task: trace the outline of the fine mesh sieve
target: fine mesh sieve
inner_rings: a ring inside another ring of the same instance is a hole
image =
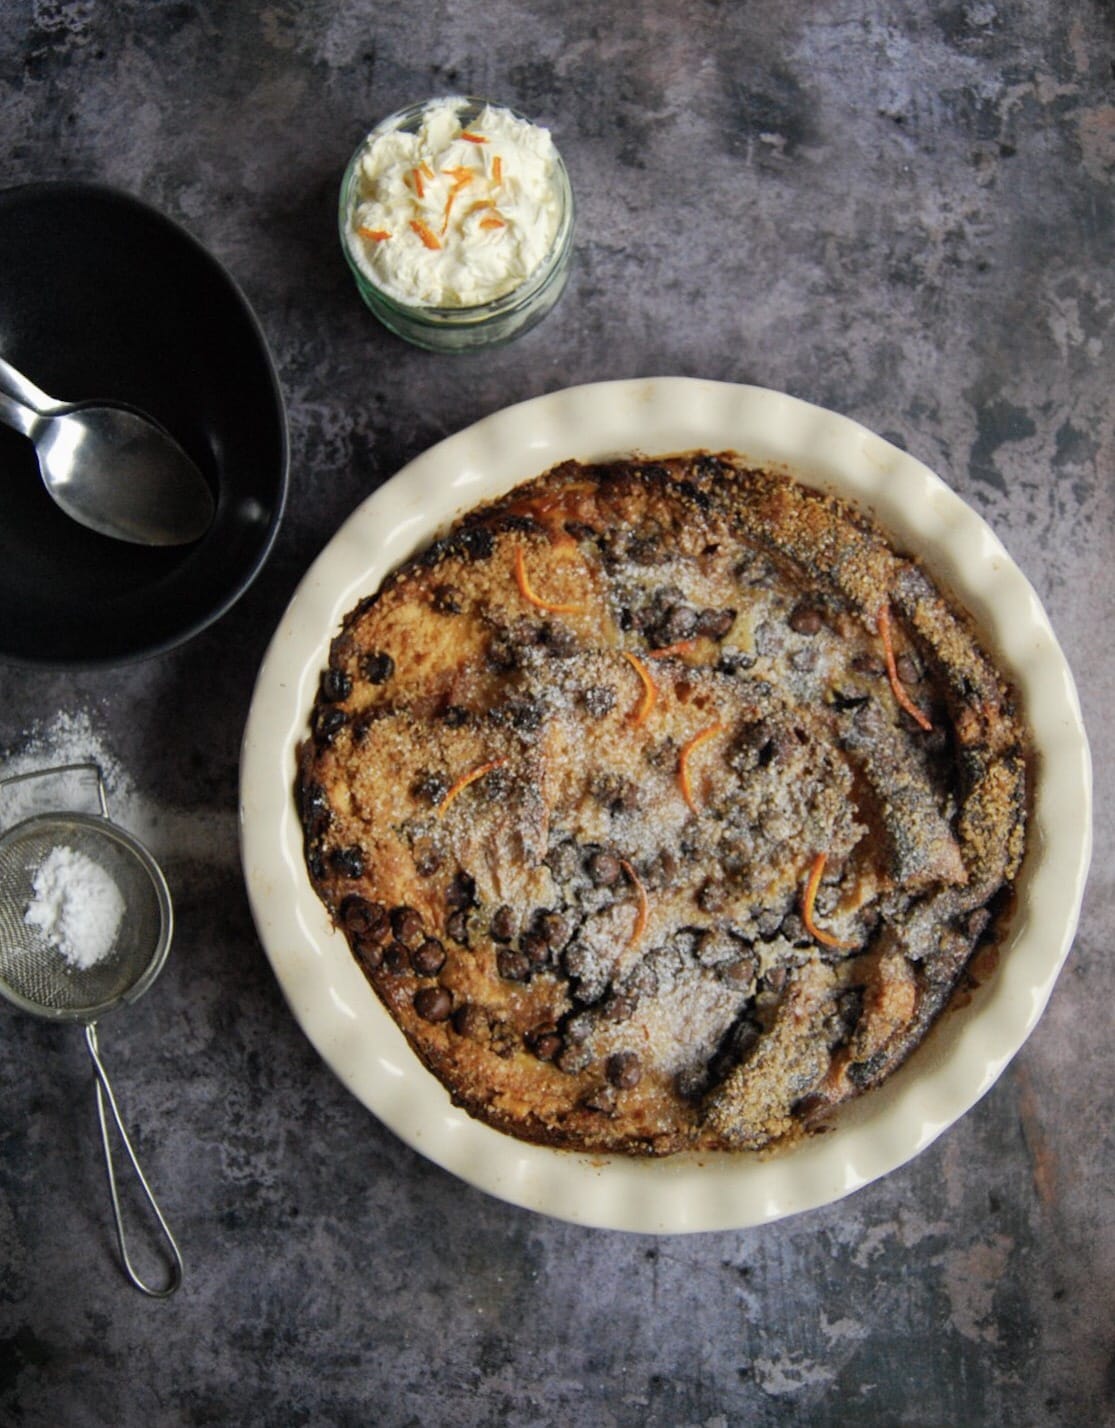
[[[99,1053],[95,1021],[105,1013],[136,1000],[153,984],[166,959],[172,938],[173,916],[169,890],[160,868],[140,842],[109,820],[104,780],[96,764],[76,764],[0,779],[0,792],[30,780],[74,772],[95,774],[100,812],[55,811],[29,816],[0,834],[0,993],[19,1009],[48,1020],[84,1022],[87,1045],[95,1070],[97,1109],[118,1242],[125,1272],[136,1287],[153,1298],[172,1295],[182,1280],[181,1255],[136,1158]],[[68,850],[97,867],[116,887],[124,909],[110,944],[86,967],[69,958],[27,915],[36,895],[36,875],[56,850]],[[128,1252],[110,1137],[109,1111],[140,1188],[160,1228],[170,1254],[169,1276],[163,1288],[152,1288],[137,1275]]]

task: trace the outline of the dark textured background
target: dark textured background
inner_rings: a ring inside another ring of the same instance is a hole
[[[1113,1126],[1112,625],[1115,615],[1115,445],[1112,416],[1115,39],[1112,5],[1094,0],[822,0],[806,4],[447,0],[273,0],[0,0],[0,182],[80,176],[130,189],[187,226],[239,279],[268,333],[289,407],[293,462],[289,511],[269,565],[237,608],[183,650],[134,667],[67,675],[0,668],[0,749],[10,770],[80,751],[105,761],[118,818],[150,841],[172,881],[179,926],[168,970],[149,998],[104,1026],[102,1041],[143,1154],[188,1258],[186,1287],[168,1304],[144,1302],[116,1271],[80,1039],[0,1008],[0,1420],[17,1424],[845,1424],[1091,1424],[1113,1420]],[[989,1097],[917,1161],[841,1204],[757,1231],[658,1240],[576,1229],[507,1207],[457,1183],[398,1143],[327,1072],[284,1007],[253,931],[238,869],[236,815],[238,745],[261,653],[300,575],[343,518],[379,482],[441,437],[506,404],[574,382],[668,372],[761,383],[843,411],[916,453],[987,517],[1039,590],[1078,678],[1097,767],[1097,854],[1076,946],[1041,1025]],[[357,300],[334,239],[335,191],[347,156],[370,123],[403,102],[450,89],[488,94],[550,124],[570,168],[580,209],[575,269],[562,305],[537,331],[502,353],[451,359],[411,350],[379,329]]]

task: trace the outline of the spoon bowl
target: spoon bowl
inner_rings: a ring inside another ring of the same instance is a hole
[[[66,405],[46,395],[5,360],[0,359],[0,420],[24,434],[35,443],[41,477],[53,500],[73,519],[102,535],[140,545],[171,546],[188,544],[200,538],[210,526],[216,508],[211,490],[193,461],[161,426],[139,411],[122,404],[91,402]]]

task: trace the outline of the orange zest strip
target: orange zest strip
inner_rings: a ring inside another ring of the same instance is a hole
[[[469,205],[466,211],[466,217],[478,211],[489,209],[494,209],[495,205],[493,201],[489,199],[478,200]]]
[[[454,188],[459,189],[465,187],[474,181],[477,176],[477,170],[462,165],[446,167],[443,172],[453,177],[454,181]]]
[[[466,130],[462,130],[459,137],[464,140],[476,144],[484,144],[489,141],[485,136],[479,135]]]
[[[640,703],[631,716],[631,721],[637,728],[646,722],[656,702],[658,690],[643,662],[636,656],[628,651],[620,651],[637,673],[643,685],[643,694]]]
[[[724,729],[725,725],[720,721],[700,730],[689,739],[679,750],[677,771],[678,783],[685,801],[693,813],[699,813],[698,808],[693,798],[689,770],[688,760],[693,751],[706,741]]]
[[[815,858],[804,890],[801,909],[801,918],[806,931],[814,940],[828,947],[838,950],[851,951],[860,945],[856,942],[843,941],[817,927],[813,919],[814,902],[827,860],[826,853],[820,853]]]
[[[442,246],[438,238],[425,224],[418,220],[411,220],[410,225],[411,229],[415,232],[427,248],[433,250],[439,250]]]
[[[494,214],[481,219],[478,226],[483,229],[500,229],[506,227],[505,221],[500,217]]]
[[[877,630],[883,645],[886,668],[894,696],[900,707],[906,711],[925,732],[932,731],[933,725],[908,695],[898,673],[891,635],[890,613],[888,605],[884,604],[880,607],[877,617]]]
[[[492,160],[491,175],[491,180],[494,185],[499,185],[502,180],[502,158],[497,154]]]
[[[424,193],[423,176],[420,168],[417,167],[412,170],[412,176],[415,193],[420,200],[424,198]]]
[[[628,940],[629,947],[637,943],[642,936],[646,928],[649,914],[649,902],[645,888],[635,871],[632,865],[628,860],[620,859],[620,865],[634,886],[639,902],[638,910],[631,934]]]
[[[649,658],[662,658],[690,653],[696,644],[696,639],[685,639],[667,646],[652,649],[646,652]]]
[[[432,170],[427,162],[424,159],[418,167],[422,175],[428,180],[432,181],[435,177],[434,171]]]
[[[392,236],[388,230],[371,229],[364,227],[359,227],[357,231],[360,236],[369,241],[379,242],[387,240]]]
[[[441,231],[443,235],[447,232],[451,210],[456,197],[456,190],[454,189],[450,193],[446,202],[444,210]]]
[[[528,603],[551,613],[565,614],[582,613],[585,606],[575,603],[552,603],[544,600],[536,594],[531,586],[526,572],[523,546],[516,546],[514,558],[514,572],[519,592]]]
[[[482,764],[460,778],[452,785],[437,808],[436,813],[437,819],[443,817],[449,806],[458,796],[465,789],[491,771],[506,764],[507,760],[502,757]]]

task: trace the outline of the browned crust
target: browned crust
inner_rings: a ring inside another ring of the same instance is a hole
[[[887,1077],[922,1039],[1008,894],[1022,855],[1026,788],[1025,742],[1009,689],[977,641],[969,617],[857,510],[778,473],[748,468],[730,455],[699,454],[588,467],[569,462],[469,515],[349,612],[332,644],[296,780],[311,881],[417,1055],[470,1113],[519,1138],[582,1150],[664,1155],[682,1149],[755,1149],[793,1139],[834,1106]],[[886,678],[878,615],[887,609],[902,688]],[[811,930],[802,891],[817,854],[826,858]],[[924,730],[900,707],[899,692],[923,713]]]

